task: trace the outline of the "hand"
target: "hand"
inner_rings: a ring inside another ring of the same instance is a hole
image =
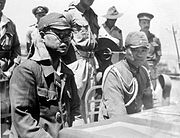
[[[96,76],[97,83],[98,82],[101,80],[101,79],[103,75],[102,76],[102,72],[98,72]]]
[[[81,118],[75,117],[75,121],[73,121],[73,126],[80,126],[85,124],[84,120]]]

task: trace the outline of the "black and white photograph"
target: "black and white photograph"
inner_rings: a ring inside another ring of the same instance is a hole
[[[1,101],[0,106],[1,128],[0,126],[1,138],[180,138],[180,0],[69,0],[0,0],[0,94]]]

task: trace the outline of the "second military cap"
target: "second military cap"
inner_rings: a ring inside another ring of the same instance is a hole
[[[135,32],[130,32],[127,36],[125,42],[125,47],[128,48],[128,47],[133,48],[144,47],[149,48],[149,45],[148,40],[145,33],[143,32],[139,32],[141,31],[137,32],[139,31]]]
[[[39,23],[38,24],[38,28],[39,30],[43,30],[44,28],[48,27],[60,30],[69,29],[71,30],[70,24],[68,23],[66,19],[62,14],[58,13],[50,13],[46,15],[41,18],[40,19]]]
[[[139,13],[137,16],[138,19],[140,20],[145,19],[146,20],[150,20],[154,18],[154,15],[153,15],[149,13]]]
[[[39,7],[35,7],[32,11],[33,14],[35,15],[39,13],[48,13],[49,9],[47,7],[43,6],[37,6]]]

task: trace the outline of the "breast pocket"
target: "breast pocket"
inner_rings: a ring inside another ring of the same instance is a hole
[[[47,101],[52,101],[52,100],[56,101],[58,98],[58,93],[54,91],[50,90],[46,89],[48,88],[43,88],[37,87],[38,96],[42,99],[45,99]]]

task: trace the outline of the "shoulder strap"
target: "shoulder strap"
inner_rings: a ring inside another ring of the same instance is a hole
[[[112,68],[113,70],[116,74],[117,74],[119,79],[121,82],[123,91],[129,94],[133,94],[132,98],[126,103],[125,104],[126,108],[128,106],[133,102],[137,95],[138,91],[138,83],[136,78],[133,78],[132,81],[132,85],[133,89],[130,93],[125,87],[123,81],[123,79],[117,68],[114,66],[112,65],[110,66],[105,70],[102,81],[102,89],[104,87],[104,83],[106,78],[107,78],[107,75]]]
[[[154,89],[150,75],[150,71],[144,66],[142,66],[144,72],[146,77],[149,79],[150,83],[150,87],[153,93],[154,93]]]

